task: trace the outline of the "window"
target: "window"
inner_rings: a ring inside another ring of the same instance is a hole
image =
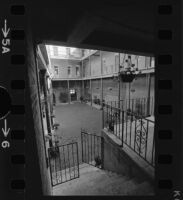
[[[58,76],[59,72],[58,66],[54,66],[54,72],[56,76],[57,74]]]
[[[79,66],[76,66],[76,76],[79,76]]]
[[[71,73],[71,67],[68,67],[68,74],[70,77]]]
[[[75,89],[70,89],[70,94],[75,94]]]

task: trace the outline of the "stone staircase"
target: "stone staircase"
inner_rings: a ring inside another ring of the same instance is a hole
[[[56,185],[58,186],[53,187],[53,195],[60,195],[58,196],[65,195],[119,195],[124,195],[135,196],[139,195],[144,196],[154,195],[153,187],[147,182],[146,181],[142,182],[140,182],[134,178],[131,178],[124,176],[118,174],[110,171],[104,170],[102,170],[87,164],[81,164],[80,167],[80,177],[62,184]]]

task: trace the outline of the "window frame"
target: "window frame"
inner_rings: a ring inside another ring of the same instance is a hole
[[[80,67],[79,65],[76,65],[76,75],[77,77],[80,76],[80,69],[79,71]]]
[[[54,65],[54,73],[57,77],[59,75],[59,67],[56,65]],[[57,70],[58,73],[56,73],[56,67],[58,71]]]
[[[68,66],[67,72],[68,76],[71,76],[71,66]]]

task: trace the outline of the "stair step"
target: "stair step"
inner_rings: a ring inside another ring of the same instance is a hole
[[[137,195],[141,195],[144,191],[144,193],[150,195],[154,195],[154,191],[152,185],[151,187],[151,183],[150,185],[149,183],[145,181],[145,182],[142,183],[138,185],[138,187],[131,191],[131,194]]]
[[[86,164],[82,164],[81,166],[80,164],[80,178],[75,179],[65,183],[55,186],[53,191],[54,195],[139,195],[144,195],[153,193],[152,187],[147,183],[149,182],[144,182],[140,184],[137,184],[134,179],[130,179],[127,177],[120,174],[120,175],[114,172],[103,170],[97,168]]]
[[[135,190],[137,186],[134,184],[132,180],[126,181],[121,178],[120,180],[115,180],[115,179],[112,181],[108,181],[108,183],[106,179],[105,184],[105,188],[102,184],[96,185],[98,186],[97,190],[103,191],[104,194],[125,194],[130,190]],[[106,189],[107,187],[107,191]]]

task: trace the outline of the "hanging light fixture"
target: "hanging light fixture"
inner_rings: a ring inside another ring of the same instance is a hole
[[[129,55],[128,54],[128,59],[125,60],[126,65],[127,65],[126,67],[122,66],[120,66],[120,69],[119,76],[122,80],[124,82],[132,82],[136,76],[136,75],[141,73],[141,71],[137,68],[139,67],[135,67],[135,63],[134,65],[131,60],[131,56]]]

